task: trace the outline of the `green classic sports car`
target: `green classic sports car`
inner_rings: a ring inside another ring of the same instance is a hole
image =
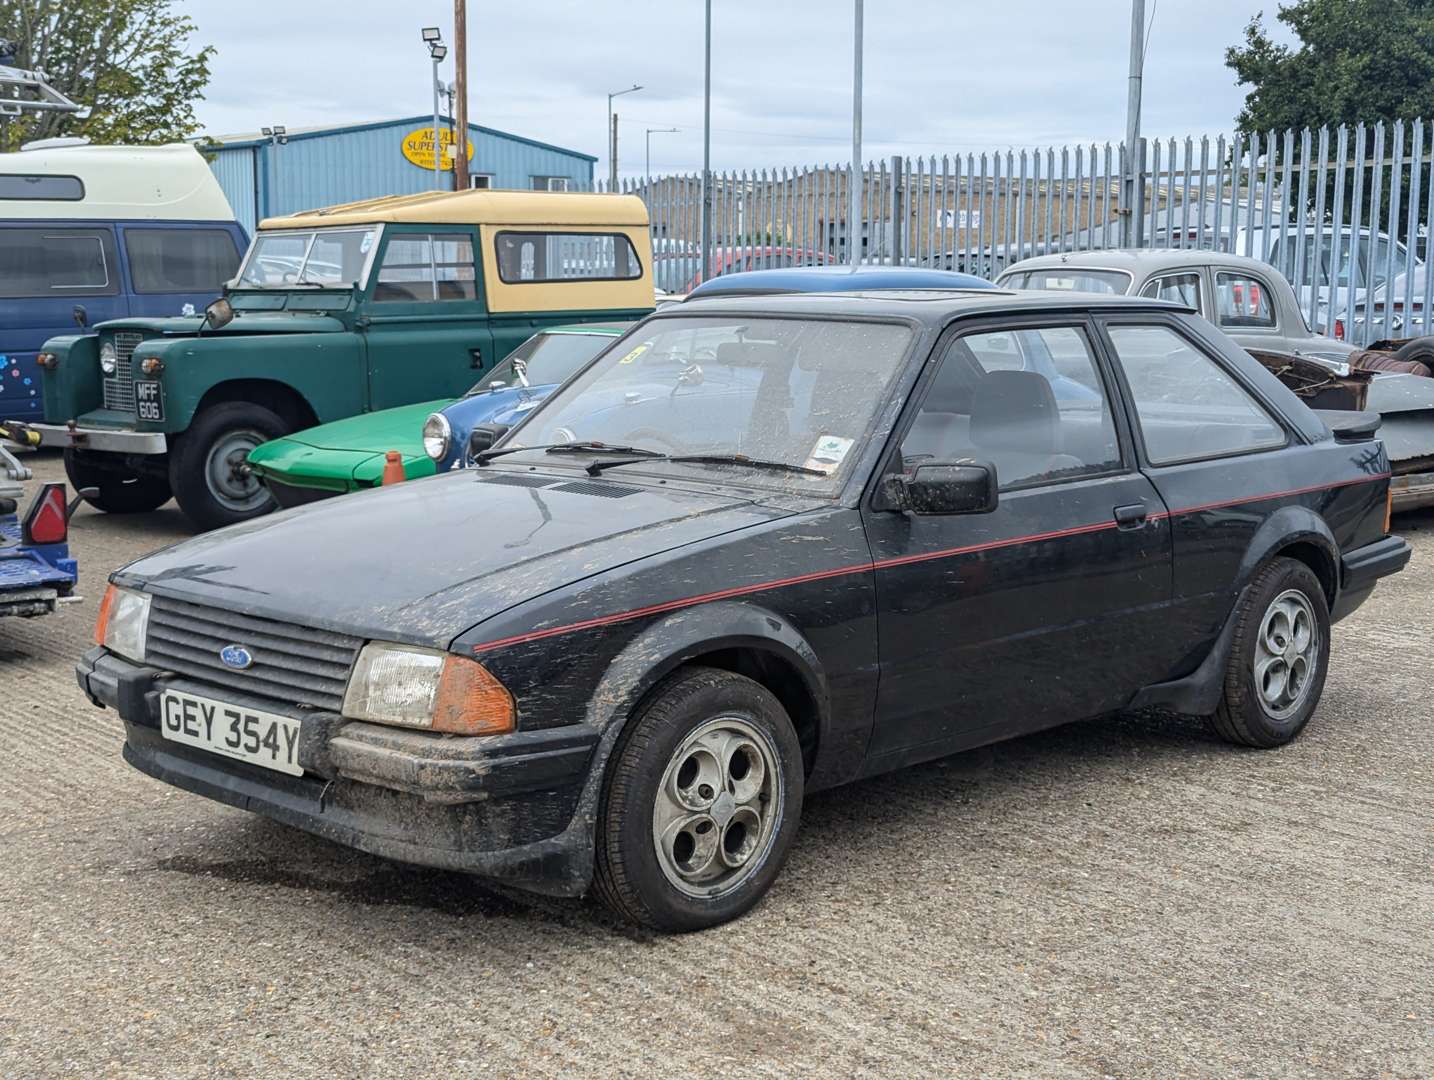
[[[359,415],[304,430],[260,445],[250,453],[247,463],[285,508],[381,484],[387,450],[400,452],[406,478],[423,477],[461,461],[461,449],[473,425],[494,421],[512,424],[626,329],[629,323],[613,324],[580,324],[548,328],[534,335],[476,383],[463,398],[435,400]],[[428,418],[443,413],[444,440],[425,438]]]

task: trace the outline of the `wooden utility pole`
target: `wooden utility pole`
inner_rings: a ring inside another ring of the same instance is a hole
[[[470,168],[467,155],[468,135],[468,117],[466,36],[466,0],[454,0],[454,29],[456,114],[454,118],[454,156],[455,190],[467,190],[470,186]]]

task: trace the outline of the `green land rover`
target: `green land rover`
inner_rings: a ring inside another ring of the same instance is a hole
[[[459,396],[484,371],[545,325],[635,319],[654,309],[648,213],[637,197],[595,194],[474,191],[396,196],[263,221],[237,276],[202,317],[116,319],[97,325],[97,333],[53,338],[42,350],[44,422],[30,425],[45,446],[63,446],[70,481],[98,508],[112,512],[150,511],[174,496],[187,516],[202,529],[232,524],[273,510],[275,500],[247,466],[248,451],[265,442],[320,423],[399,405]]]

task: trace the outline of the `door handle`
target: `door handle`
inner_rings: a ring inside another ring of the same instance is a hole
[[[482,369],[483,365],[483,357],[481,347],[473,347],[469,349],[470,357],[470,368],[477,370]]]
[[[1113,511],[1114,518],[1119,528],[1140,528],[1148,521],[1148,508],[1143,504],[1134,504],[1115,507]]]

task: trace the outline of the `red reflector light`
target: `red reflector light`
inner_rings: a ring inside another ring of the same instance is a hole
[[[1343,319],[1336,319],[1334,323],[1334,339],[1342,341],[1345,339],[1345,329]]]
[[[67,517],[64,484],[49,484],[42,489],[27,513],[23,526],[23,537],[26,542],[32,544],[54,544],[66,542],[67,534]]]

